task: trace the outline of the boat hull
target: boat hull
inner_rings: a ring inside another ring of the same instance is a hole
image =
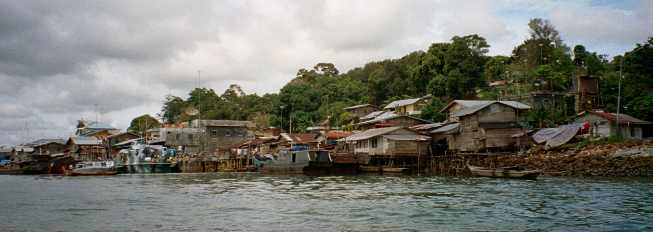
[[[358,167],[361,172],[373,172],[375,173],[383,171],[381,166],[374,166],[362,165]]]
[[[144,163],[140,164],[131,164],[122,166],[117,169],[121,173],[125,173],[136,174],[140,173],[144,174],[155,173],[175,173],[179,171],[176,165],[169,163]]]
[[[539,170],[514,170],[501,168],[493,169],[474,166],[468,166],[468,167],[473,176],[489,177],[504,178],[528,179],[536,179],[543,172]]]
[[[66,175],[73,176],[100,176],[113,175],[117,175],[118,173],[116,170],[112,169],[86,169],[82,170],[72,170],[68,173],[66,173]]]
[[[380,170],[384,173],[404,173],[408,171],[408,168],[396,168],[388,167],[384,167]]]

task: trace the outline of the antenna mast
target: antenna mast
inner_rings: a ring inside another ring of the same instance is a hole
[[[201,87],[201,79],[200,70],[196,71],[198,72],[197,86],[198,92],[198,128],[201,128],[201,92],[200,85]]]

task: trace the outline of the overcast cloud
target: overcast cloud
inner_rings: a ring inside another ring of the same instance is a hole
[[[197,71],[201,69],[202,85],[220,92],[232,83],[240,84],[247,93],[277,92],[301,67],[309,67],[318,62],[332,62],[342,71],[376,60],[399,57],[412,51],[428,48],[431,43],[449,40],[452,36],[476,33],[486,38],[491,45],[490,54],[509,54],[512,48],[528,36],[528,18],[539,17],[551,19],[568,45],[583,44],[592,51],[612,55],[620,54],[653,35],[653,5],[652,1],[499,1],[262,1],[18,1],[0,0],[0,144],[14,144],[44,137],[66,137],[70,135],[77,119],[100,119],[124,130],[132,118],[145,113],[156,114],[166,94],[184,96],[196,85]]]

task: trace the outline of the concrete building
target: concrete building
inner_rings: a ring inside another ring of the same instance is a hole
[[[620,135],[624,138],[629,139],[642,139],[644,136],[644,131],[651,123],[647,121],[641,120],[626,114],[619,114],[619,123],[617,126],[617,114],[601,111],[585,111],[578,114],[574,120],[577,123],[588,123],[590,127],[590,132],[593,136],[600,137],[607,137],[619,135],[618,131],[621,131]]]

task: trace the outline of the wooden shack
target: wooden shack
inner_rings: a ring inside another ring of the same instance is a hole
[[[107,151],[101,139],[95,137],[89,136],[75,136],[69,138],[66,144],[68,147],[69,154],[76,160],[83,161],[89,161],[106,160],[110,158],[107,155]]]
[[[361,130],[366,130],[375,128],[386,127],[392,127],[396,126],[403,127],[409,127],[422,124],[427,124],[431,123],[430,121],[411,116],[405,115],[399,115],[392,112],[385,112],[373,119],[355,124],[356,127]]]
[[[432,97],[431,95],[427,95],[419,98],[405,99],[394,101],[385,106],[383,110],[389,110],[399,115],[420,115],[422,110],[428,103],[428,102]]]
[[[345,138],[343,142],[347,144],[349,148],[347,148],[355,154],[361,154],[371,156],[413,156],[428,155],[428,142],[430,141],[430,137],[422,135],[416,132],[403,127],[387,127],[385,128],[381,128],[371,129],[353,134]]]
[[[37,155],[48,155],[63,154],[67,148],[65,140],[61,139],[40,139],[35,141],[28,144],[26,145],[32,147],[34,150],[34,154]]]
[[[344,108],[344,110],[354,115],[356,118],[360,118],[365,116],[371,113],[372,112],[378,111],[379,109],[378,107],[370,104],[360,104],[362,105],[357,105]]]
[[[455,123],[447,125],[446,130],[434,130],[439,133],[432,133],[435,137],[442,133],[447,133],[447,141],[449,149],[461,152],[482,152],[500,150],[511,150],[523,146],[530,145],[530,139],[527,135],[527,130],[520,125],[526,112],[531,108],[529,106],[519,102],[509,101],[466,101],[456,100],[442,110],[447,111],[449,120]]]

